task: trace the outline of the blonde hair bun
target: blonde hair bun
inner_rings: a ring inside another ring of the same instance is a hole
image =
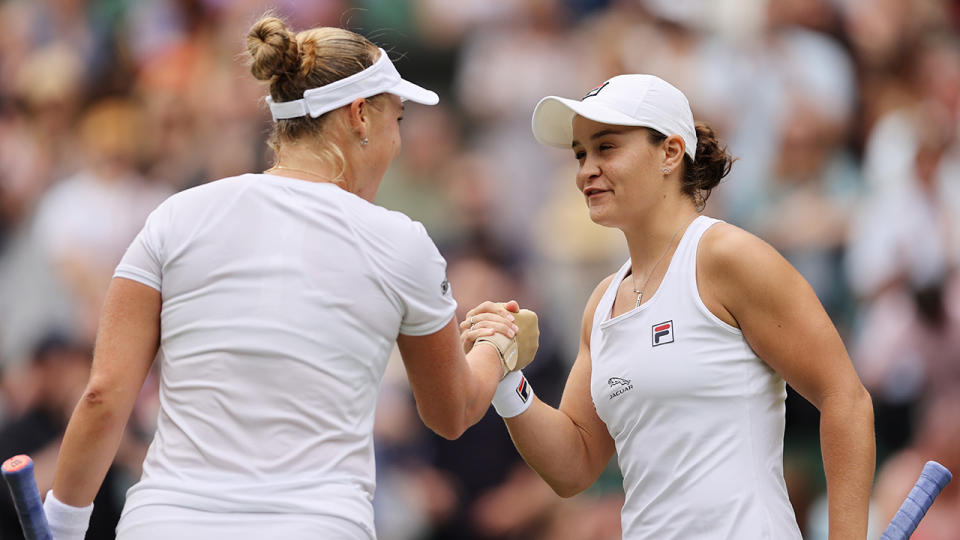
[[[296,73],[300,67],[298,42],[295,35],[280,18],[268,16],[257,21],[251,28],[246,38],[247,50],[252,58],[251,69],[253,76],[259,80],[271,80],[275,77],[287,73]]]

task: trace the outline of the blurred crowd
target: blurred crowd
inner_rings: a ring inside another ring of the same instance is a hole
[[[708,202],[706,211],[761,236],[784,254],[810,282],[839,329],[875,404],[879,458],[873,520],[882,529],[928,458],[960,472],[960,134],[960,1],[940,0],[275,0],[0,0],[0,293],[0,458],[29,451],[35,458],[41,491],[49,487],[61,432],[86,379],[99,308],[116,263],[152,208],[176,191],[231,175],[265,170],[273,163],[265,142],[270,120],[262,99],[267,89],[250,76],[242,55],[245,31],[268,7],[300,29],[326,24],[358,31],[388,50],[405,77],[439,91],[439,107],[408,106],[402,127],[404,149],[383,183],[377,203],[422,221],[445,256],[460,315],[483,299],[516,299],[542,316],[542,350],[528,374],[539,397],[555,406],[575,354],[583,305],[594,286],[628,257],[620,234],[591,224],[575,186],[573,154],[536,145],[529,128],[533,105],[546,94],[578,97],[612,75],[631,72],[655,73],[687,93],[696,118],[712,125],[739,161]],[[590,491],[571,499],[559,499],[519,458],[500,419],[492,412],[456,442],[443,441],[419,423],[401,363],[393,361],[383,382],[376,428],[378,469],[377,518],[380,539],[619,539],[620,479],[615,460]],[[792,391],[787,403],[785,473],[799,522],[807,539],[826,539],[825,497],[816,410]],[[157,411],[156,379],[151,376],[136,406],[117,460],[101,493],[89,538],[109,538],[126,488],[136,479]],[[926,540],[957,539],[960,529],[960,482],[952,483],[917,532]],[[0,538],[18,538],[8,500],[0,500]]]

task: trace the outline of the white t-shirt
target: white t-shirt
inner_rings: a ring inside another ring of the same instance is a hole
[[[611,319],[615,295],[631,264],[626,261],[597,306],[591,338],[591,393],[596,410],[615,442],[626,497],[621,514],[623,539],[693,540],[698,539],[800,540],[801,536],[785,487],[782,456],[786,389],[783,379],[751,350],[740,330],[721,321],[702,302],[696,282],[696,255],[701,235],[718,220],[700,216],[690,225],[681,240],[658,289],[647,303]]]
[[[378,207],[336,186],[270,175],[249,174],[217,181],[175,194],[153,211],[114,274],[146,284],[162,292],[161,333],[158,361],[161,368],[159,426],[144,463],[142,480],[129,490],[123,517],[143,505],[173,505],[214,512],[343,516],[373,533],[374,462],[372,428],[379,384],[397,334],[426,335],[438,331],[452,319],[456,305],[445,277],[445,262],[421,225],[402,214]]]

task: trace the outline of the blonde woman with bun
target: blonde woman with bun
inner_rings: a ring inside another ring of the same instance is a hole
[[[507,308],[517,311],[516,303],[491,304],[460,334],[443,259],[420,223],[372,204],[385,170],[399,152],[404,99],[431,106],[439,100],[434,93],[402,79],[384,51],[357,34],[337,28],[317,28],[293,34],[280,19],[267,16],[254,24],[247,37],[252,74],[270,84],[268,102],[275,125],[270,141],[278,160],[270,170],[219,180],[173,195],[153,212],[116,269],[102,313],[90,381],[66,431],[51,492],[44,505],[56,540],[83,538],[96,493],[113,458],[134,401],[154,360],[161,367],[159,426],[145,460],[141,480],[129,490],[117,532],[120,539],[372,539],[374,475],[372,429],[377,390],[393,345],[398,344],[423,423],[444,437],[455,438],[484,415],[503,372],[501,346],[473,347],[496,332],[512,339],[518,328]]]

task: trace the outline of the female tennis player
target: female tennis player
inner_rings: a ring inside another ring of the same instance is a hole
[[[385,52],[357,34],[337,28],[317,28],[294,34],[278,19],[267,16],[254,24],[247,38],[253,76],[270,82],[269,105],[275,124],[271,143],[279,159],[269,171],[219,180],[173,195],[153,212],[117,267],[102,313],[91,378],[67,428],[51,493],[44,506],[57,540],[83,538],[95,494],[114,455],[130,411],[155,356],[161,368],[159,421],[139,482],[129,490],[117,532],[120,539],[373,539],[374,472],[372,429],[377,390],[394,342],[399,346],[422,420],[440,435],[454,439],[484,415],[501,376],[501,354],[493,347],[473,347],[473,342],[495,332],[512,337],[517,329],[504,306],[490,303],[461,340],[443,259],[419,222],[371,204],[386,169],[400,149],[399,124],[405,100],[435,105],[438,95],[402,79]]]
[[[631,256],[616,273],[602,281],[589,299],[583,317],[580,348],[558,409],[506,389],[528,387],[520,371],[505,377],[494,401],[524,459],[563,497],[589,488],[615,452],[624,477],[623,537],[629,539],[801,539],[785,486],[782,461],[786,381],[821,411],[821,450],[828,488],[831,539],[865,539],[875,457],[872,405],[830,320],[806,281],[769,245],[741,229],[700,214],[709,193],[729,171],[732,162],[707,125],[695,124],[686,96],[665,81],[650,75],[621,75],[604,82],[580,100],[546,97],[535,108],[532,130],[540,143],[570,149],[580,166],[575,180],[595,224],[622,230]],[[486,308],[482,306],[467,313],[474,317]]]

